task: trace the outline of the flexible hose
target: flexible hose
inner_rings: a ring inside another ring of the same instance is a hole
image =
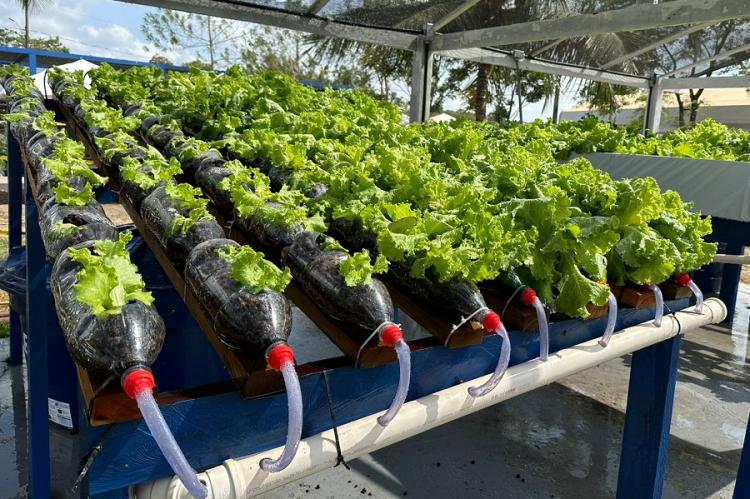
[[[203,499],[207,497],[207,489],[199,480],[195,471],[187,461],[165,421],[150,389],[143,389],[135,394],[135,398],[144,420],[152,436],[172,469],[192,496],[198,499]]]
[[[477,387],[472,387],[468,388],[469,395],[473,397],[480,397],[485,395],[494,389],[502,379],[507,369],[510,360],[511,346],[507,332],[503,324],[500,324],[499,328],[495,331],[502,339],[501,349],[498,363],[492,375],[484,384]]]
[[[410,383],[411,363],[410,349],[403,339],[399,339],[394,346],[396,352],[400,370],[399,381],[395,396],[391,404],[386,413],[380,416],[377,421],[382,426],[387,426],[397,414],[402,406],[406,398]]]
[[[281,455],[275,460],[268,458],[263,458],[260,462],[260,466],[264,471],[271,472],[276,472],[284,470],[292,461],[297,451],[301,438],[303,418],[303,409],[301,389],[298,377],[292,361],[288,361],[283,363],[280,369],[286,386],[288,406],[288,426],[286,443]]]
[[[655,315],[653,323],[655,327],[660,327],[662,322],[663,315],[664,309],[664,302],[663,295],[660,288],[656,285],[651,285],[650,288],[655,294]]]
[[[614,333],[618,311],[618,305],[615,296],[610,291],[608,301],[608,317],[606,327],[601,339],[600,338],[599,343],[602,347],[606,347]]]
[[[548,323],[545,310],[543,305],[538,297],[535,297],[532,305],[534,308],[536,313],[540,338],[540,360],[547,361],[549,353],[549,336]]]
[[[704,299],[703,294],[699,287],[695,283],[692,279],[688,282],[688,286],[692,291],[696,298],[695,308],[694,309],[696,313],[701,313],[702,311]]]

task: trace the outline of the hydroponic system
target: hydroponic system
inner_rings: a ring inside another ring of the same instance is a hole
[[[171,0],[145,3],[374,42],[415,51],[411,125],[403,125],[399,109],[356,90],[314,90],[279,72],[171,71],[146,66],[120,70],[104,64],[85,73],[53,68],[45,76],[52,94],[42,95],[24,68],[11,65],[0,69],[0,81],[10,101],[6,118],[18,155],[9,175],[11,186],[26,186],[29,355],[55,353],[53,335],[63,338],[81,393],[80,429],[92,451],[81,474],[82,494],[94,497],[246,497],[363,454],[618,356],[634,352],[631,384],[648,383],[654,388],[629,399],[618,492],[633,497],[661,487],[680,332],[724,320],[728,312],[722,301],[704,296],[689,274],[713,262],[712,220],[651,178],[614,178],[578,155],[605,152],[743,162],[750,158],[750,134],[705,121],[690,131],[648,137],[591,119],[558,125],[538,122],[508,126],[462,120],[447,124],[424,122],[433,52],[517,67],[651,88],[646,128],[657,131],[662,89],[695,84],[555,64],[487,48],[496,38],[511,43],[574,36],[588,18],[573,15],[564,28],[546,19],[547,34],[525,35],[520,24],[438,34],[478,2],[460,2],[422,30],[365,26],[320,14],[328,2],[318,1],[302,12],[240,2]],[[700,9],[690,0],[624,8],[618,21],[602,13],[598,30],[639,29],[712,22],[750,14],[744,2],[728,1],[722,9]],[[299,325],[308,318],[335,347],[335,354],[311,354],[305,345],[319,341]],[[105,214],[106,200],[117,199],[134,223],[117,227]],[[34,495],[45,496],[44,479],[31,480]],[[46,278],[53,301],[50,318],[36,311],[47,310]],[[718,85],[738,84],[736,77],[703,80]],[[133,452],[143,456],[141,467],[129,465]]]

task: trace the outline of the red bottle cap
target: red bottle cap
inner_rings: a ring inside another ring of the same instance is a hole
[[[528,287],[522,291],[520,298],[523,303],[528,306],[532,306],[537,296],[536,291],[532,288]]]
[[[676,278],[676,282],[681,286],[688,286],[691,281],[691,279],[689,275],[685,273],[686,274],[682,274]]]
[[[140,368],[132,371],[126,374],[122,381],[122,386],[124,391],[130,398],[135,399],[137,394],[138,394],[145,390],[153,390],[156,385],[153,374],[148,369]]]
[[[268,353],[267,362],[270,367],[275,370],[280,371],[282,366],[287,362],[294,363],[294,352],[287,344],[283,343],[273,347],[271,351]]]
[[[392,348],[395,348],[395,346],[398,341],[403,339],[403,332],[396,324],[392,324],[383,329],[383,330],[380,334],[380,340],[383,344]]]
[[[501,318],[497,313],[493,311],[489,311],[485,316],[483,320],[483,326],[486,331],[491,332],[495,332],[499,330],[502,324]]]

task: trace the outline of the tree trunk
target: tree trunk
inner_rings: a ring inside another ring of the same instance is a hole
[[[215,62],[214,47],[211,22],[211,17],[209,16],[207,20],[208,45],[211,70],[215,70]]]
[[[682,129],[685,125],[685,117],[684,115],[685,111],[685,107],[681,97],[679,93],[675,93],[676,98],[678,106],[678,127]]]
[[[29,48],[30,39],[29,34],[29,4],[28,0],[26,0],[23,4],[25,19],[25,33],[24,44],[25,48]]]
[[[488,88],[488,79],[491,66],[487,64],[479,64],[478,69],[477,78],[475,84],[474,108],[476,121],[484,121],[486,118],[486,112]]]
[[[695,125],[697,118],[697,114],[700,104],[700,98],[703,92],[703,89],[694,92],[690,89],[690,108],[689,121],[690,125]]]
[[[560,83],[559,80],[555,87],[554,99],[553,104],[553,109],[552,122],[556,124],[559,122],[559,114],[560,92]]]

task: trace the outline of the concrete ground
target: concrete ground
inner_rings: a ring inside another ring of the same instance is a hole
[[[613,497],[616,485],[629,370],[628,356],[608,363],[414,437],[349,463],[351,471],[339,466],[267,493],[263,499],[292,498],[322,498],[405,497],[416,498],[460,497],[546,498]],[[742,285],[740,302],[733,327],[712,326],[688,333],[682,343],[681,364],[672,423],[668,469],[664,498],[731,498],[750,407],[750,368],[747,363],[750,286]],[[22,371],[0,362],[0,499],[24,497],[25,455],[25,421],[17,409],[23,405]],[[54,476],[58,484],[70,484],[72,475],[70,453],[63,438],[53,432]],[[0,340],[0,359],[7,358],[7,340]],[[67,497],[64,491],[55,497]]]

